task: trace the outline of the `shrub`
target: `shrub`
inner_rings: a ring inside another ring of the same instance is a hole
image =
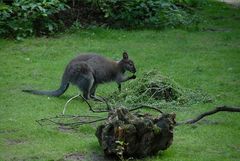
[[[4,3],[4,2],[0,3],[0,35],[6,37],[13,37],[19,39],[27,36],[36,35],[49,34],[54,32],[58,30],[58,24],[55,20],[50,17],[56,13],[67,8],[67,6],[64,1],[56,0],[14,0],[13,2]]]
[[[198,8],[203,6],[207,4],[207,0],[172,0],[173,3],[183,5],[187,5],[193,7],[198,7]]]
[[[125,0],[87,0],[90,2],[103,12],[107,23],[111,26],[116,27],[131,28],[152,27],[156,28],[173,27],[185,26],[197,22],[195,21],[196,17],[192,15],[192,11],[186,6],[192,4],[193,0],[185,5],[181,5],[179,6],[175,4],[185,4],[185,2],[179,2],[182,0],[178,0],[178,2],[167,0],[135,0],[131,1]]]
[[[76,0],[16,0],[8,1],[10,0],[0,2],[0,36],[9,37],[13,37],[19,39],[33,35],[48,35],[69,27],[74,26],[74,28],[84,27],[88,27],[92,25],[106,26],[114,28],[128,28],[132,29],[143,28],[165,28],[186,27],[198,24],[200,18],[194,14],[195,8],[202,6],[207,0],[197,1],[199,0],[84,0],[80,1]]]

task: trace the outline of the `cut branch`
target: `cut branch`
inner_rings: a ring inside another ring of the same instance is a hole
[[[35,120],[41,125],[43,125],[43,122],[47,121],[48,122],[58,125],[62,126],[66,126],[75,127],[86,124],[89,124],[106,120],[108,118],[104,118],[97,116],[87,115],[83,116],[77,115],[59,115],[55,117],[46,118],[39,120]],[[187,121],[177,122],[175,125],[175,126],[187,124],[193,124],[197,122],[207,116],[212,115],[216,113],[221,111],[230,112],[240,112],[240,107],[232,107],[224,105],[225,106],[220,106],[213,109],[209,111],[203,113],[192,119],[186,120]],[[93,112],[99,113],[100,112],[108,112],[112,111],[117,108],[116,107],[112,109],[110,106],[109,107],[106,100],[103,101],[106,103],[109,110],[94,110],[90,104],[84,97],[79,94],[69,99],[65,105],[63,112],[64,113],[66,109],[68,103],[75,98],[79,97],[78,96],[82,97],[89,107],[89,110]],[[127,108],[129,112],[145,108],[154,110],[164,115],[165,113],[160,110],[159,107],[155,107],[150,105],[143,104],[139,104],[137,105],[133,105],[132,104],[133,108]],[[65,119],[67,119],[65,118],[75,120],[73,119],[78,119],[80,120],[69,122],[62,122],[58,120]],[[82,116],[83,118],[86,117],[91,118],[95,117],[97,119],[85,121],[87,120],[81,120]]]
[[[47,118],[42,119],[40,120],[36,120],[37,123],[42,126],[43,126],[45,121],[45,123],[47,122],[55,124],[61,126],[65,126],[74,127],[86,124],[89,124],[97,122],[106,120],[108,118],[103,118],[98,116],[88,115],[84,116],[76,115],[58,115],[58,116]],[[57,120],[65,119],[67,118],[68,119],[73,119],[90,118],[98,118],[94,120],[88,120],[90,121],[84,120],[82,120],[70,122],[62,122]]]
[[[62,113],[64,116],[68,103],[70,102],[74,99],[80,96],[80,94],[78,94],[74,96],[68,100],[64,106],[64,108]]]
[[[230,112],[240,112],[240,107],[231,107],[227,106],[223,105],[225,106],[220,106],[215,108],[215,109],[205,112],[197,116],[196,118],[192,119],[177,123],[176,126],[178,125],[189,124],[193,124],[197,122],[203,118],[207,116],[212,115],[216,113],[221,111]]]
[[[110,112],[108,111],[112,108],[111,107],[106,100],[102,97],[100,97],[106,105],[107,106],[107,110],[94,110],[90,104],[81,94],[78,94],[74,96],[69,99],[64,106],[64,108],[62,114],[63,116],[65,114],[66,110],[67,107],[70,102],[74,99],[78,97],[82,97],[82,99],[86,102],[89,107],[89,110],[93,112]]]
[[[80,95],[87,104],[89,106],[89,110],[93,112],[99,113],[102,112],[109,112],[109,110],[94,110],[88,101],[81,95]],[[110,108],[110,107],[106,101],[104,100],[106,104],[108,109]]]
[[[161,113],[163,113],[161,110],[156,107],[150,105],[138,104],[140,105],[136,105],[136,107],[129,110],[129,111],[133,111],[144,108],[152,109]]]

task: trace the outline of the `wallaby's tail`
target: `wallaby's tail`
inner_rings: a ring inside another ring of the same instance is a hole
[[[66,74],[64,73],[61,84],[59,88],[59,89],[52,91],[46,91],[30,90],[23,90],[21,91],[30,93],[34,94],[41,95],[53,96],[57,97],[61,95],[67,90],[69,86],[69,82],[66,77]]]

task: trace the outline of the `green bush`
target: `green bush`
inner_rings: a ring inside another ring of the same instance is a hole
[[[207,0],[171,0],[172,3],[178,4],[182,5],[180,4],[184,5],[187,5],[193,7],[201,7],[207,4]]]
[[[199,0],[84,0],[80,1],[76,0],[15,0],[9,1],[0,1],[0,36],[5,37],[11,37],[19,39],[29,36],[36,35],[48,35],[56,32],[64,28],[79,25],[76,27],[88,27],[92,25],[106,26],[116,28],[128,28],[132,29],[147,28],[163,28],[188,27],[197,24],[199,21],[199,17],[195,15],[195,8],[198,8],[204,4],[207,0],[197,1]]]
[[[104,13],[104,16],[108,25],[115,27],[139,28],[144,27],[164,28],[165,27],[174,27],[185,26],[196,22],[196,16],[192,16],[193,12],[187,5],[192,5],[194,1],[192,0],[191,2],[186,0],[184,2],[180,2],[181,0],[177,2],[169,0],[131,0],[133,1],[125,0],[87,0],[97,7]]]
[[[59,25],[51,16],[58,12],[67,8],[67,6],[64,1],[56,0],[15,0],[9,3],[3,3],[5,2],[0,3],[0,35],[6,37],[13,37],[19,39],[29,36],[34,35],[38,35],[49,34],[54,32],[58,30]]]

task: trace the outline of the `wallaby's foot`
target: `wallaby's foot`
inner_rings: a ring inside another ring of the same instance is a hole
[[[94,95],[91,95],[90,98],[95,101],[101,102],[105,102],[100,98],[98,98]]]
[[[87,93],[83,93],[83,95],[84,99],[89,100],[90,98],[89,94]]]

